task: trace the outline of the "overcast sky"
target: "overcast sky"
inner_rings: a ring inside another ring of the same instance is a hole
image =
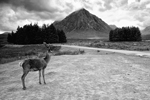
[[[145,28],[146,26],[150,26],[150,0],[0,0],[0,32],[16,30],[16,28],[19,26],[17,25],[22,26],[26,24],[33,23],[38,23],[39,25],[46,24],[50,24],[54,21],[56,20],[60,20],[64,18],[69,14],[72,12],[81,8],[85,8],[86,9],[100,18],[108,24],[114,24],[119,27],[126,26],[137,26],[141,29]]]

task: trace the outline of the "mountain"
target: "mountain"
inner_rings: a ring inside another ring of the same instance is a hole
[[[8,32],[4,32],[6,33],[0,34],[0,44],[7,44],[8,43],[7,40]]]
[[[113,30],[117,28],[117,26],[115,25],[108,25],[112,28],[110,29],[114,29]]]
[[[64,30],[64,32],[65,32],[68,39],[93,39],[108,38],[110,30],[111,30],[110,26],[102,20],[96,16],[92,14],[88,11],[86,9],[82,8],[82,9],[76,11],[72,13],[62,20],[60,21],[56,21],[53,23],[56,28],[59,29]]]
[[[150,26],[148,26],[143,30],[141,31],[142,35],[142,39],[145,40],[150,40]]]
[[[150,26],[148,26],[143,30],[141,31],[143,35],[145,35],[150,34]]]
[[[146,34],[148,35],[142,35],[142,40],[150,40],[150,34]]]

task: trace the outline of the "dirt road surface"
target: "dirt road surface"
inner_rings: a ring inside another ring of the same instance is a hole
[[[38,83],[38,72],[32,72],[27,75],[26,80],[26,84],[27,90],[22,90],[22,85],[21,81],[22,69],[19,65],[19,61],[9,63],[0,65],[0,100],[150,100],[150,58],[137,56],[120,54],[107,52],[101,52],[103,51],[98,52],[94,50],[85,50],[85,54],[81,55],[72,55],[52,56],[51,60],[48,65],[45,71],[45,76],[47,84],[45,86],[44,84],[40,85]]]

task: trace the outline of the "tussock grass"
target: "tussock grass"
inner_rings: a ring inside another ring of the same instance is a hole
[[[99,41],[101,42],[93,42],[87,46],[90,47],[95,47],[102,48],[117,49],[126,50],[141,51],[149,51],[150,49],[150,44],[149,46],[150,42],[146,41],[148,42],[145,41],[141,42],[105,42]]]
[[[150,51],[150,41],[146,41],[134,42],[110,42],[107,40],[90,39],[85,40],[77,39],[73,39],[75,40],[68,40],[68,43],[66,44],[73,45],[77,45],[81,46],[94,47],[101,48],[116,49],[129,50],[142,51]]]
[[[55,54],[55,56],[64,55],[75,55],[84,54],[86,52],[84,50],[80,50],[80,49],[76,51],[69,51],[71,50],[64,51],[60,51]]]

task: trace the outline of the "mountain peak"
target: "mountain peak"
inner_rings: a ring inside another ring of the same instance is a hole
[[[100,32],[108,34],[111,29],[108,24],[107,24],[99,18],[96,16],[92,14],[87,10],[84,8],[82,8],[74,12],[69,15],[64,19],[63,20],[58,22],[54,22],[54,26],[58,29],[64,30],[68,35],[70,32],[77,33],[75,32],[80,32],[84,33],[88,31],[88,32],[90,31],[91,32],[93,31]]]
[[[73,13],[70,14],[70,16],[81,16],[79,17],[85,16],[83,17],[90,16],[91,15],[89,11],[84,8],[82,8],[78,10],[73,12]]]
[[[84,8],[80,8],[82,9],[76,10],[79,12],[90,12]]]

